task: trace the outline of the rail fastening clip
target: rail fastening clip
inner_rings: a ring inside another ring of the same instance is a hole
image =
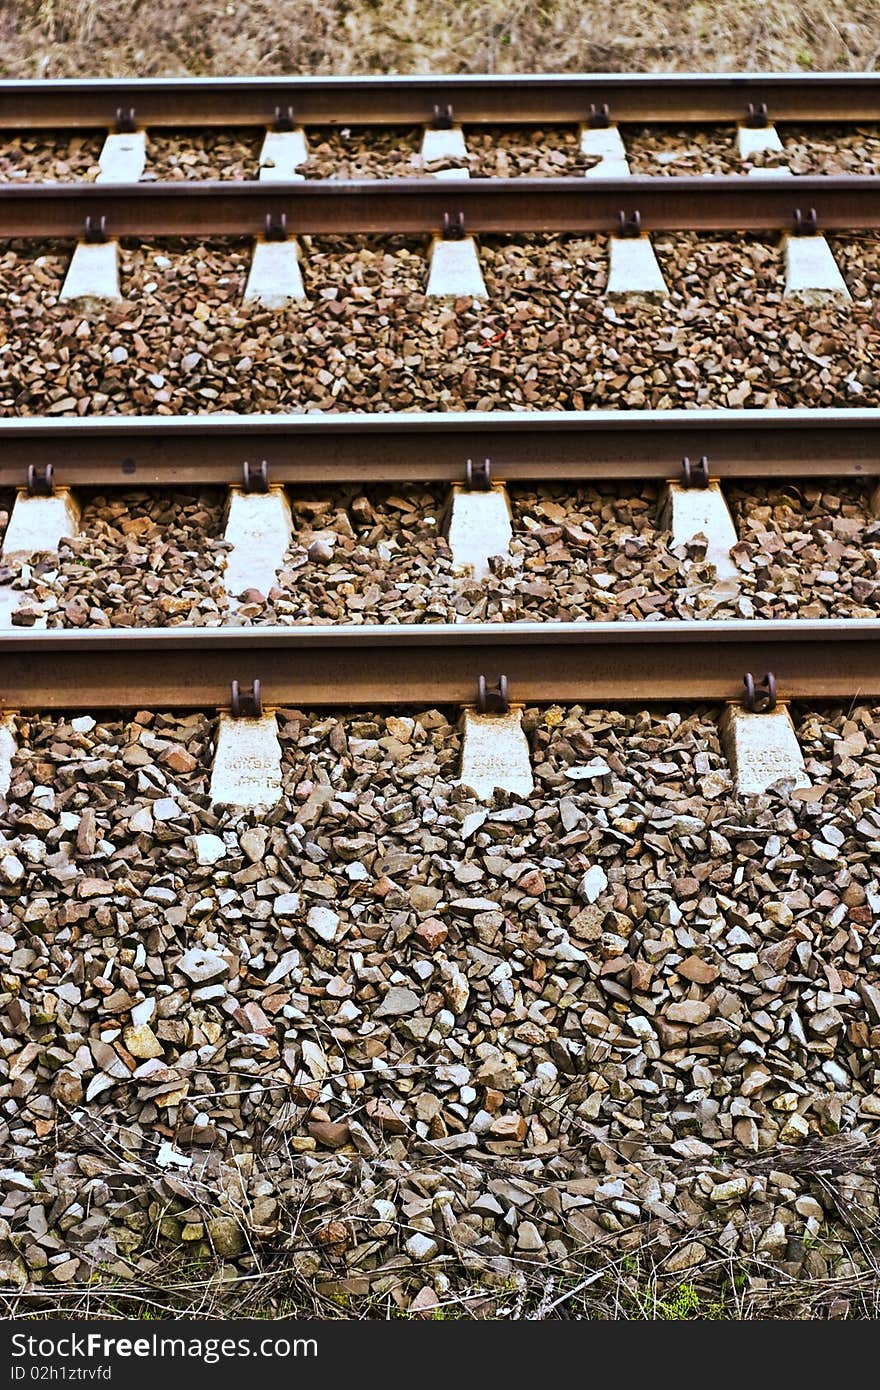
[[[754,103],[748,103],[745,125],[749,128],[754,129],[767,128],[770,124],[767,102]]]
[[[608,103],[603,103],[598,105],[591,103],[587,123],[591,128],[598,129],[608,128],[611,124],[610,111]]]
[[[246,493],[252,494],[267,493],[269,489],[268,461],[263,459],[259,465],[253,465],[248,461],[244,461],[242,465],[242,490]]]
[[[629,214],[622,210],[618,214],[618,227],[617,236],[621,238],[637,238],[642,234],[640,210],[635,210]]]
[[[432,124],[433,128],[439,130],[452,128],[455,124],[454,109],[452,103],[447,103],[442,105],[436,103],[433,107],[433,113]]]
[[[28,465],[26,490],[29,497],[52,496],[54,488],[54,467],[50,462],[41,467],[33,464]]]
[[[491,459],[486,458],[481,461],[468,458],[465,467],[465,483],[468,491],[490,491],[492,486],[491,472],[492,468]]]
[[[134,107],[123,108],[123,107],[116,108],[116,131],[121,134],[132,133],[136,130],[136,122],[135,118],[136,114]]]
[[[287,240],[287,216],[285,212],[277,215],[266,213],[264,239],[269,242],[281,242]]]
[[[90,215],[85,218],[83,235],[83,239],[86,244],[101,244],[107,242],[106,216],[102,215],[97,221]]]
[[[274,130],[280,132],[289,132],[295,129],[294,108],[291,104],[283,108],[279,106],[275,106],[274,121]]]
[[[744,707],[747,711],[757,713],[771,712],[776,706],[777,700],[777,681],[774,673],[768,672],[757,683],[751,671],[743,677],[745,692],[743,701]]]
[[[488,687],[485,675],[479,675],[477,683],[476,711],[481,714],[491,713],[506,714],[509,710],[508,677],[500,674],[494,687]]]
[[[689,457],[683,457],[681,467],[681,485],[685,488],[697,488],[704,489],[709,486],[709,476],[708,457],[704,454],[693,464]]]
[[[810,208],[805,213],[798,207],[794,212],[793,225],[793,236],[816,236],[818,228],[816,208]]]
[[[261,681],[256,677],[251,686],[242,689],[239,682],[235,680],[231,681],[230,694],[230,702],[231,714],[234,719],[245,718],[261,718],[263,713]]]
[[[454,213],[444,212],[442,219],[442,239],[455,241],[463,240],[465,236],[465,220],[463,211]]]

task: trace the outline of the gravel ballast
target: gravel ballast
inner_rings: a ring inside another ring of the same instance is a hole
[[[490,1312],[502,1289],[547,1292],[548,1280],[637,1251],[671,1288],[687,1277],[723,1282],[730,1259],[745,1276],[795,1281],[816,1312],[857,1294],[876,1253],[877,1182],[870,1170],[880,1109],[872,1060],[880,1017],[874,930],[880,906],[874,858],[880,710],[860,707],[795,715],[814,787],[737,803],[719,747],[715,710],[665,714],[557,708],[525,711],[537,784],[533,796],[479,805],[455,786],[460,734],[442,713],[338,716],[280,712],[285,801],[260,824],[206,805],[213,720],[141,714],[126,722],[24,719],[0,844],[0,931],[4,1089],[3,1275],[9,1285],[77,1292],[98,1269],[103,1283],[158,1278],[171,1259],[220,1258],[245,1275],[284,1267],[316,1281],[318,1296],[389,1293],[398,1304],[480,1283]]]
[[[484,238],[479,249],[489,302],[426,300],[427,243],[417,238],[303,238],[304,280],[310,304],[284,312],[247,310],[241,304],[251,252],[246,240],[122,247],[121,276],[126,303],[90,320],[57,301],[70,253],[63,244],[10,246],[0,256],[0,408],[13,414],[180,413],[220,410],[247,411],[459,409],[709,408],[876,405],[880,344],[874,304],[880,282],[880,241],[876,235],[830,238],[855,302],[848,306],[808,307],[782,300],[784,265],[778,245],[736,237],[719,242],[684,233],[653,238],[670,293],[669,302],[654,306],[606,301],[607,240],[552,237]]]
[[[308,160],[299,172],[309,179],[421,178],[446,167],[465,167],[473,177],[578,177],[594,161],[581,153],[577,127],[566,124],[545,126],[464,126],[467,159],[424,164],[421,159],[422,127],[307,126]],[[620,130],[632,174],[650,175],[746,174],[751,167],[788,167],[796,174],[876,173],[880,167],[880,129],[875,125],[776,125],[784,151],[763,153],[744,163],[738,156],[734,125],[677,127],[656,123],[649,126],[621,125]],[[257,179],[263,130],[213,127],[206,130],[153,128],[147,131],[147,180],[208,179]],[[103,137],[100,132],[67,133],[37,130],[4,136],[0,153],[0,181],[89,181],[95,179]]]
[[[688,618],[865,618],[880,611],[880,520],[871,514],[869,484],[828,481],[826,485],[728,486],[726,492],[740,539],[733,554],[739,572],[734,586],[719,586],[701,538],[672,550],[670,532],[660,527],[660,488],[653,485],[511,487],[513,535],[509,556],[493,558],[490,576],[480,582],[456,573],[443,531],[449,496],[442,486],[290,489],[294,528],[290,547],[270,593],[248,590],[231,610],[225,591],[224,491],[86,495],[79,535],[62,543],[59,554],[0,568],[0,590],[16,602],[15,625],[59,627],[266,624],[576,621]]]

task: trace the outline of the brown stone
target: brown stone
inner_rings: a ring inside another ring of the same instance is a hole
[[[718,968],[710,964],[697,956],[692,956],[675,966],[677,973],[692,982],[700,984],[708,984],[714,982],[718,977],[720,972]]]
[[[578,939],[584,941],[598,941],[602,933],[602,927],[607,910],[597,904],[590,904],[583,908],[570,923],[570,932]]]
[[[420,922],[415,929],[415,934],[431,952],[435,950],[446,941],[448,934],[448,928],[439,918],[433,917]]]
[[[649,989],[653,978],[654,968],[651,963],[643,961],[635,961],[632,965],[630,975],[630,987],[633,992],[644,992]]]
[[[671,1004],[666,1011],[666,1016],[672,1023],[681,1023],[689,1025],[698,1025],[705,1022],[710,1014],[709,1006],[700,1001],[685,1000],[678,1003]]]
[[[400,1135],[407,1133],[409,1128],[405,1119],[389,1104],[378,1099],[373,1099],[367,1103],[366,1110],[369,1117],[381,1126],[382,1130],[386,1133]]]
[[[83,1098],[83,1089],[82,1078],[75,1072],[69,1069],[63,1069],[56,1074],[51,1087],[51,1095],[56,1099],[69,1106],[79,1105]]]
[[[159,761],[181,774],[193,772],[198,765],[196,758],[184,747],[175,745],[161,754]]]
[[[517,1112],[511,1112],[493,1119],[489,1130],[496,1139],[513,1140],[520,1142],[525,1139],[527,1131],[527,1124],[525,1118]]]
[[[546,883],[543,875],[540,870],[535,869],[526,872],[517,882],[517,888],[531,896],[538,896],[546,890]]]
[[[327,1223],[316,1230],[314,1237],[317,1244],[326,1249],[333,1250],[344,1250],[348,1245],[350,1241],[348,1229],[344,1222],[336,1220]]]
[[[308,1132],[320,1145],[333,1149],[339,1149],[349,1142],[350,1134],[348,1122],[343,1120],[338,1122],[317,1120],[311,1120],[308,1124]]]

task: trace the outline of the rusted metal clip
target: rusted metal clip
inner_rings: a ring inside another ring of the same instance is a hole
[[[116,109],[116,129],[117,133],[132,133],[136,130],[135,107],[124,108],[120,107]]]
[[[275,131],[282,132],[289,132],[295,129],[295,124],[294,109],[291,104],[283,108],[279,106],[275,106],[274,120],[273,127]]]
[[[230,702],[231,714],[234,719],[243,718],[261,718],[263,714],[261,681],[256,677],[251,685],[243,690],[237,680],[231,681],[230,694]]]
[[[287,213],[276,214],[268,213],[265,218],[265,229],[264,236],[266,241],[273,242],[281,242],[287,240]]]
[[[90,215],[85,218],[83,236],[84,242],[88,244],[100,244],[107,241],[106,216],[102,215],[97,221]]]
[[[617,236],[621,238],[638,238],[641,234],[641,221],[640,212],[636,210],[629,214],[622,210],[618,214],[618,227]]]
[[[463,211],[455,213],[444,213],[442,219],[442,239],[447,240],[463,240],[465,236],[465,221]]]
[[[479,675],[477,683],[476,711],[481,714],[492,713],[504,714],[509,711],[508,679],[506,675],[500,675],[494,687],[488,687],[485,675]]]
[[[29,497],[52,496],[54,488],[54,469],[52,463],[48,463],[42,467],[32,464],[28,466],[26,490]]]
[[[468,458],[465,467],[465,483],[468,491],[490,491],[492,486],[491,473],[491,461],[488,457],[481,461]]]
[[[754,129],[767,128],[770,124],[767,102],[754,103],[750,102],[747,108],[746,118],[744,124],[749,128]]]
[[[267,493],[269,488],[268,463],[264,458],[259,465],[253,465],[248,461],[244,461],[242,465],[242,488],[245,493]]]
[[[587,121],[589,127],[596,129],[608,128],[611,124],[610,111],[608,103],[603,103],[599,106],[591,103],[589,115]]]
[[[744,676],[745,695],[743,700],[744,708],[750,712],[760,713],[772,711],[776,707],[777,699],[777,681],[774,673],[768,672],[757,683],[751,671]]]
[[[688,456],[682,459],[680,484],[685,488],[697,488],[704,489],[709,486],[709,476],[708,457],[704,454],[693,464]]]
[[[432,128],[440,130],[453,128],[455,122],[453,105],[448,103],[444,105],[435,104],[433,108]]]
[[[805,213],[798,207],[794,212],[793,225],[793,236],[813,236],[817,234],[818,226],[816,208],[810,208]]]

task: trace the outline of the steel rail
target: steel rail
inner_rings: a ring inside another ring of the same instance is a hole
[[[445,217],[461,218],[468,233],[579,233],[616,231],[621,213],[639,212],[644,230],[772,232],[793,228],[797,211],[815,210],[820,230],[873,230],[880,226],[880,177],[869,175],[774,177],[759,180],[737,176],[639,177],[589,181],[582,178],[324,181],[264,185],[257,181],[206,181],[128,185],[68,184],[0,184],[0,237],[81,237],[88,220],[112,237],[223,235],[258,236],[284,219],[290,234],[390,233],[427,234],[439,232]]]
[[[875,73],[840,73],[617,74],[443,75],[380,77],[276,77],[18,80],[0,81],[0,129],[115,128],[119,112],[132,112],[139,127],[271,126],[279,109],[301,124],[426,124],[451,107],[454,120],[470,125],[588,122],[592,110],[607,105],[613,122],[736,122],[746,118],[749,106],[766,105],[770,120],[824,123],[880,120],[880,77]]]
[[[722,479],[761,478],[880,477],[880,410],[786,409],[778,410],[391,413],[363,414],[225,415],[0,419],[0,487],[25,487],[30,467],[39,472],[51,463],[56,486],[83,487],[230,485],[241,483],[243,463],[267,463],[269,481],[288,484],[463,481],[467,458],[492,460],[493,476],[499,481],[675,478],[684,457],[707,456],[711,475]]]
[[[228,707],[231,681],[261,680],[265,706],[415,706],[474,703],[478,676],[507,675],[512,702],[618,704],[730,700],[741,697],[743,673],[775,671],[781,697],[811,700],[880,698],[880,624],[873,620],[792,621],[553,623],[339,627],[56,631],[0,633],[0,710],[53,710],[136,708],[182,709]]]

